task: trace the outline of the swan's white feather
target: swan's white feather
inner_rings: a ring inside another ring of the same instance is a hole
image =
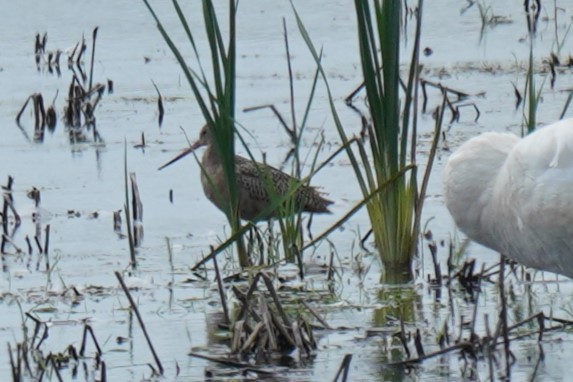
[[[573,277],[573,119],[567,119],[539,129],[522,139],[512,134],[486,133],[471,139],[462,145],[449,159],[444,172],[444,179],[446,204],[458,226],[469,238],[502,253],[527,266]]]

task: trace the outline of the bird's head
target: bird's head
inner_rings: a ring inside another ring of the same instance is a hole
[[[198,148],[209,145],[211,142],[211,133],[209,128],[206,123],[202,128],[199,134],[199,138],[190,146],[184,150],[174,158],[165,164],[158,168],[161,170],[166,167],[172,164],[186,156],[191,153]]]

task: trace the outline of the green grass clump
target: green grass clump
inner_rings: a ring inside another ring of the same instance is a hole
[[[400,33],[403,2],[388,0],[366,1],[355,0],[360,58],[368,107],[369,124],[368,129],[369,145],[358,141],[358,154],[350,147],[347,135],[338,116],[325,74],[320,70],[328,90],[333,117],[339,134],[348,154],[365,200],[375,242],[384,266],[383,281],[392,283],[408,281],[412,278],[412,260],[417,250],[417,243],[424,192],[435,151],[436,138],[432,149],[425,176],[419,192],[415,155],[416,141],[416,92],[418,80],[419,43],[421,34],[422,0],[418,4],[416,34],[407,77],[403,90],[400,79]],[[318,63],[319,56],[298,14],[299,30]],[[441,123],[440,116],[437,123],[437,131]]]

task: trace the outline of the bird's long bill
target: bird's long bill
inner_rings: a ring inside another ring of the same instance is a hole
[[[200,146],[199,142],[196,142],[188,148],[183,151],[178,155],[174,158],[165,164],[158,168],[158,170],[161,170],[186,156],[192,152]]]

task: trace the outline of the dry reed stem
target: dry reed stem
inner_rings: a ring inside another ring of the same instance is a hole
[[[334,382],[338,382],[339,378],[340,377],[341,377],[340,382],[346,382],[348,377],[348,375],[350,368],[350,363],[352,359],[352,354],[346,354],[344,357],[339,369],[335,377]]]
[[[225,296],[225,292],[223,283],[219,269],[216,257],[214,255],[213,260],[213,261],[218,289],[221,302],[224,314],[224,318],[226,323],[230,323],[230,320],[228,308]],[[213,249],[211,246],[211,250],[213,251]]]
[[[143,333],[159,371],[159,375],[163,375],[164,370],[160,360],[154,348],[150,338],[147,332],[145,325],[137,307],[125,283],[121,275],[117,270],[114,273],[120,284],[129,301],[130,305],[132,309],[135,313]]]
[[[158,125],[160,129],[162,126],[164,115],[164,109],[162,96],[157,86],[153,80],[151,80],[152,83],[157,93],[158,97],[157,105],[158,107]]]

